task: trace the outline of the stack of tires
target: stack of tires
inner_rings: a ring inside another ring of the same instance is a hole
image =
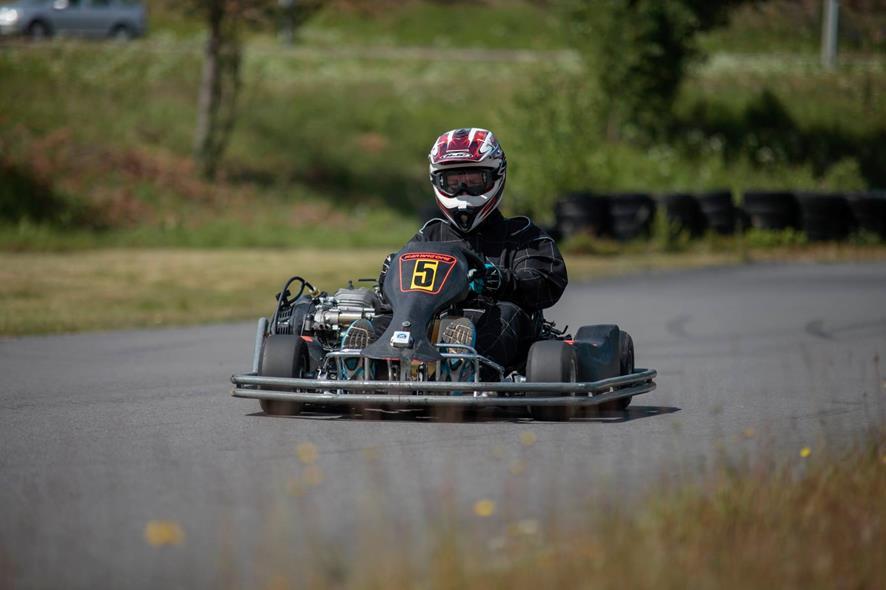
[[[612,237],[620,241],[628,241],[640,238],[647,238],[651,236],[653,222],[657,207],[656,203],[648,194],[642,193],[609,193]]]
[[[610,207],[608,198],[604,195],[588,192],[576,192],[566,195],[555,204],[556,232],[563,237],[568,237],[582,233],[588,233],[597,237],[610,236]]]
[[[728,189],[697,193],[665,193],[655,200],[647,193],[606,193],[581,192],[568,195],[556,203],[556,233],[563,238],[583,233],[625,241],[651,237],[656,210],[661,210],[666,215],[669,229],[697,238],[709,232],[727,236],[750,228],[765,230],[802,230],[810,241],[845,241],[854,231],[862,231],[886,240],[886,192],[875,191],[852,193],[802,192],[763,190],[745,191],[741,207],[736,206]]]
[[[851,193],[847,195],[847,201],[852,215],[852,219],[855,229],[877,236],[882,240],[886,240],[886,191]]]
[[[745,191],[743,202],[743,209],[747,216],[751,227],[767,230],[774,230],[797,229],[800,225],[800,211],[798,202],[793,192],[783,191]]]
[[[834,241],[845,240],[849,235],[855,224],[849,204],[845,196],[841,194],[804,192],[796,194],[800,212],[800,225],[809,241]]]
[[[697,199],[707,227],[711,231],[720,235],[731,235],[735,233],[740,219],[739,210],[734,203],[731,190],[717,190],[699,193]]]
[[[667,219],[669,230],[677,234],[685,233],[694,239],[703,236],[708,227],[708,221],[702,209],[699,201],[694,195],[686,193],[672,193],[660,196]]]

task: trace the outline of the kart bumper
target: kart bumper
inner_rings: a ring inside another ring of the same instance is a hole
[[[296,402],[323,405],[354,405],[377,404],[401,407],[452,406],[476,407],[487,406],[592,406],[653,391],[657,385],[653,382],[658,372],[651,369],[635,369],[632,374],[590,382],[572,383],[486,382],[350,381],[280,378],[259,376],[254,373],[232,375],[232,382],[235,386],[231,395],[241,398]]]

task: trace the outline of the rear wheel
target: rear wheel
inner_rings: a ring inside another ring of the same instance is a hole
[[[308,350],[306,344],[298,335],[269,335],[265,341],[259,375],[270,377],[297,378],[303,376],[309,366]],[[262,410],[268,415],[296,415],[300,413],[303,404],[297,402],[270,400],[260,400]],[[264,385],[261,389],[269,390],[280,389]]]
[[[632,373],[634,369],[634,345],[631,337],[627,332],[621,331],[620,338],[620,375],[628,375]],[[625,411],[631,402],[632,397],[625,397],[602,404],[598,407],[604,411]]]
[[[109,37],[114,40],[119,41],[130,41],[136,38],[135,31],[128,26],[123,24],[121,24],[114,27],[110,32]]]
[[[531,346],[527,359],[527,369],[526,373],[527,381],[531,383],[552,383],[575,382],[577,374],[577,364],[574,351],[571,346],[561,341],[551,340],[537,342]],[[534,419],[549,421],[568,421],[574,414],[575,406],[540,406],[530,407],[530,413]],[[558,393],[540,392],[534,392],[529,394],[538,397],[557,397],[563,395]]]
[[[49,26],[44,21],[36,20],[27,27],[26,32],[27,37],[32,40],[39,40],[46,39],[52,36],[52,32]]]

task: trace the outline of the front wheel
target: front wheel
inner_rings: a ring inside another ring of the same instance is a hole
[[[299,335],[269,335],[265,340],[259,372],[259,376],[291,378],[302,377],[309,366],[308,348]],[[261,409],[268,415],[296,415],[300,413],[303,404],[297,402],[273,400],[260,400]],[[272,390],[277,388],[263,385],[262,389]]]
[[[576,382],[577,370],[576,356],[572,347],[564,342],[555,340],[535,342],[530,349],[527,359],[527,365],[526,378],[529,383],[551,383]],[[529,408],[531,414],[534,419],[548,421],[568,421],[574,414],[576,407],[569,405],[561,406],[538,406]],[[536,392],[529,395],[540,397],[556,397],[562,395],[545,392]]]
[[[634,359],[635,355],[633,342],[631,337],[627,332],[621,331],[620,336],[620,353],[619,358],[620,376],[632,374],[634,370]],[[632,397],[625,397],[601,404],[600,409],[604,411],[625,411],[631,402]]]

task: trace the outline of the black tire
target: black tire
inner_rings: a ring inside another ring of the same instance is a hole
[[[706,192],[698,194],[697,199],[708,228],[715,233],[722,235],[731,235],[735,233],[737,220],[736,209],[730,191],[721,190]]]
[[[839,241],[847,238],[852,228],[852,214],[847,200],[842,194],[820,193],[802,193],[797,196],[801,214],[801,224],[803,230],[810,241]]]
[[[535,342],[530,349],[527,359],[527,366],[526,377],[528,382],[549,383],[576,382],[577,374],[577,361],[573,348],[564,342],[555,340]],[[537,406],[528,408],[533,419],[548,421],[567,421],[574,415],[575,406]],[[556,397],[560,395],[546,392],[536,392],[529,395],[540,397]]]
[[[136,33],[130,26],[123,24],[118,24],[111,29],[109,33],[109,38],[118,41],[131,41],[137,37]]]
[[[562,237],[568,237],[582,233],[588,233],[597,237],[602,237],[610,234],[610,213],[609,200],[604,196],[588,192],[577,192],[566,195],[555,204],[556,225]]]
[[[49,24],[42,20],[35,20],[29,24],[25,31],[27,38],[33,40],[40,40],[52,37],[53,32]]]
[[[652,225],[656,210],[656,203],[649,195],[640,193],[621,193],[610,195],[610,208],[612,223],[612,234],[618,241],[628,241],[640,238],[647,238],[651,235]]]
[[[619,375],[627,375],[633,372],[635,364],[634,365],[635,353],[632,338],[627,332],[620,331]],[[611,401],[600,405],[599,409],[604,412],[625,411],[631,402],[632,396]]]
[[[743,198],[743,208],[750,218],[751,226],[758,229],[771,230],[782,230],[791,228],[795,229],[799,227],[800,214],[797,199],[793,193],[781,191],[746,191]]]
[[[292,378],[301,377],[309,367],[308,348],[300,336],[292,335],[270,335],[265,340],[259,372],[260,376]],[[302,408],[302,404],[296,402],[269,400],[260,400],[262,410],[269,415],[298,415]],[[272,390],[276,388],[266,386],[261,388]]]
[[[866,231],[877,235],[882,239],[886,239],[886,192],[872,192],[853,193],[847,196],[849,204],[853,217],[853,224],[857,229]]]
[[[675,232],[687,232],[691,238],[702,237],[707,227],[707,223],[698,201],[693,195],[682,193],[663,194],[661,201],[664,206],[669,228],[673,228]]]

